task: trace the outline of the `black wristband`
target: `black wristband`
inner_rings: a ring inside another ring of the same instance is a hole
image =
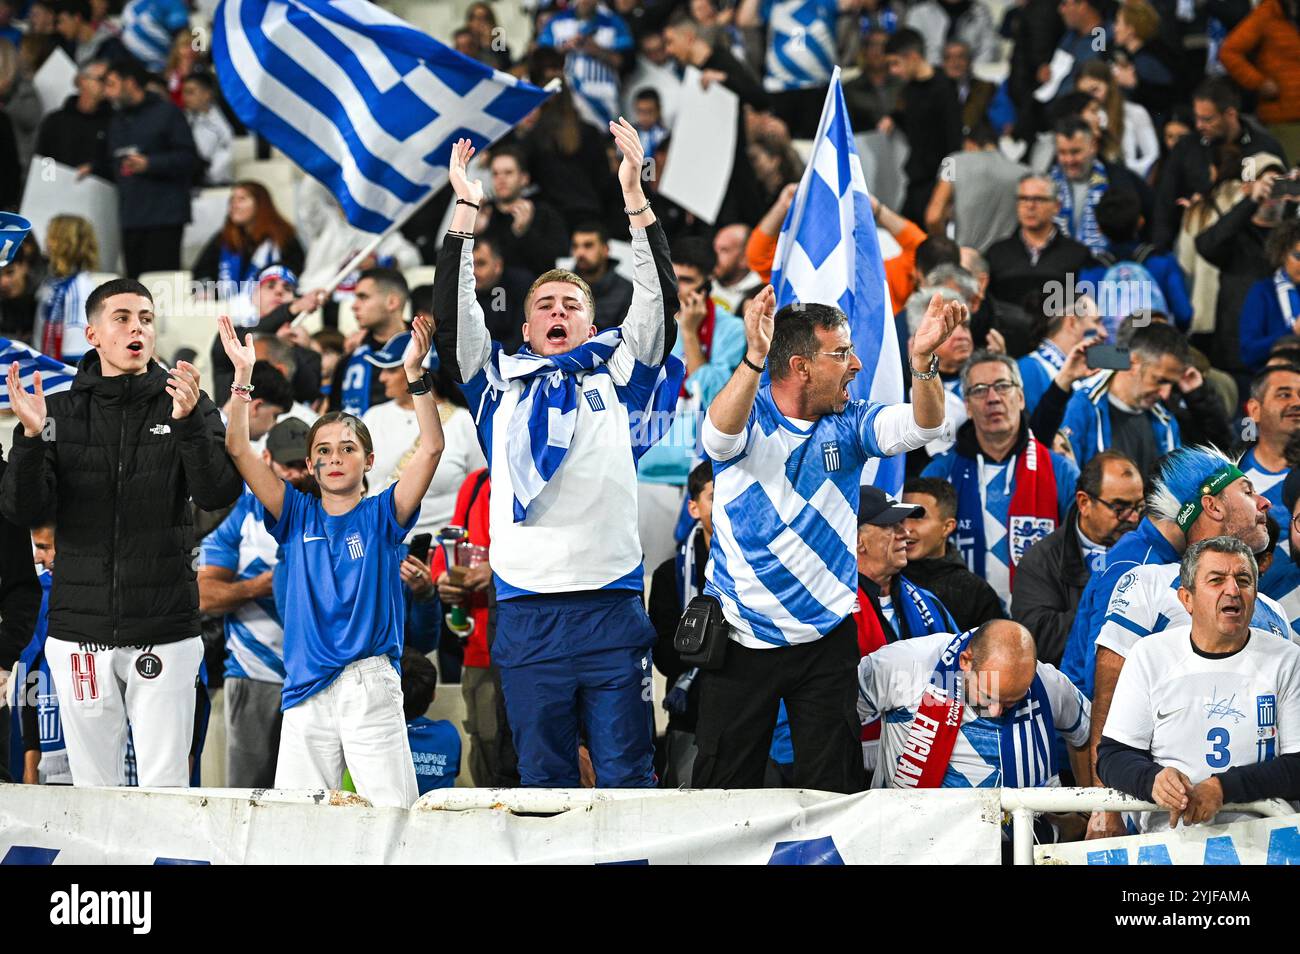
[[[433,380],[431,373],[426,369],[421,377],[414,382],[408,381],[408,392],[410,395],[417,396],[432,392]]]
[[[761,375],[766,369],[766,362],[761,366],[756,365],[749,360],[746,353],[742,358],[742,362],[748,367]]]
[[[480,210],[480,205],[476,204],[464,199],[458,198],[456,201],[455,205],[465,205],[470,207],[476,210]]]

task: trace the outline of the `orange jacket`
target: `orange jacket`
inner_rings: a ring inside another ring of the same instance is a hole
[[[920,227],[909,221],[905,221],[905,226],[895,238],[902,250],[900,254],[883,262],[885,274],[891,297],[891,303],[895,313],[900,312],[915,289],[914,276],[916,250],[928,236]],[[769,235],[758,228],[753,228],[745,250],[748,267],[766,281],[770,281],[778,237]]]
[[[1260,98],[1257,109],[1258,117],[1265,123],[1300,122],[1300,28],[1285,15],[1279,0],[1263,0],[1226,38],[1220,49],[1220,60],[1232,78],[1244,88],[1254,91],[1267,79],[1272,79],[1279,88],[1279,95],[1273,99]]]

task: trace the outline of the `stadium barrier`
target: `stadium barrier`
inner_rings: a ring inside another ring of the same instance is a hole
[[[1284,801],[1233,807],[1263,815],[1264,819],[1089,842],[1034,847],[1032,821],[1034,812],[1152,809],[1151,805],[1103,789],[998,789],[877,790],[846,796],[799,790],[670,791],[658,790],[542,790],[442,789],[425,796],[409,811],[373,807],[361,796],[329,791],[81,789],[0,784],[0,864],[296,864],[441,863],[475,864],[1000,864],[1005,820],[1010,814],[1015,862],[1019,864],[1133,864],[1300,863],[1300,819]]]

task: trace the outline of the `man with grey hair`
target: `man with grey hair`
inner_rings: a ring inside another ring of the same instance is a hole
[[[958,498],[956,542],[971,571],[989,582],[1005,606],[1009,605],[1015,568],[1024,552],[1037,540],[1056,530],[1070,509],[1079,472],[1076,466],[1035,438],[1027,423],[1022,383],[1016,362],[1008,356],[983,350],[972,354],[961,372],[961,393],[969,420],[957,430],[955,448],[930,462],[922,476],[943,478],[953,484]]]
[[[1103,372],[1091,386],[1074,392],[1066,405],[1061,429],[1070,442],[1077,463],[1082,466],[1094,455],[1105,449],[1120,450],[1136,462],[1142,474],[1148,475],[1158,459],[1182,444],[1178,422],[1163,404],[1180,384],[1191,358],[1186,338],[1181,331],[1167,324],[1153,323],[1135,329],[1129,342],[1131,365],[1125,370]]]
[[[1165,811],[1144,813],[1138,818],[1141,831],[1152,831],[1164,824],[1226,823],[1247,816],[1221,813],[1222,804],[1300,797],[1300,647],[1257,627],[1254,617],[1258,595],[1258,568],[1250,546],[1234,536],[1219,536],[1196,542],[1185,551],[1179,569],[1177,598],[1187,622],[1149,636],[1134,647],[1119,678],[1101,732],[1096,771],[1105,784],[1160,806]]]
[[[1016,193],[1018,229],[1009,236],[989,246],[985,253],[991,275],[989,293],[994,299],[1022,308],[1027,296],[1047,294],[1054,285],[1064,288],[1067,274],[1078,274],[1096,263],[1089,249],[1058,229],[1054,221],[1060,210],[1058,191],[1051,179],[1041,175],[1027,175],[1019,181]]]
[[[1165,457],[1149,494],[1147,515],[1137,528],[1109,551],[1105,572],[1093,576],[1083,594],[1067,642],[1061,669],[1093,702],[1098,730],[1104,721],[1117,680],[1132,648],[1148,635],[1189,620],[1185,610],[1176,598],[1174,587],[1183,553],[1192,545],[1213,537],[1232,536],[1256,553],[1265,550],[1268,540],[1266,515],[1269,505],[1233,461],[1213,447],[1186,447]],[[1278,604],[1262,595],[1255,603],[1252,625],[1283,636],[1291,632],[1286,615]],[[1098,812],[1090,826],[1090,837],[1105,837],[1124,833],[1118,814]],[[1094,754],[1101,735],[1095,730],[1092,743]]]

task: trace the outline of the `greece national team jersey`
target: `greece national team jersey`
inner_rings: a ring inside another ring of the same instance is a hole
[[[575,93],[574,102],[585,120],[604,129],[618,114],[619,88],[618,74],[611,66],[598,58],[573,49],[565,57],[565,78]],[[626,52],[633,49],[634,43],[630,30],[622,18],[601,5],[589,20],[582,20],[571,10],[562,12],[549,20],[538,37],[538,46],[560,48],[569,41],[582,36],[590,36],[600,49],[613,52]]]
[[[397,523],[394,507],[394,488],[364,499],[347,514],[327,515],[319,501],[285,483],[283,508],[278,521],[266,514],[267,529],[281,546],[287,574],[283,598],[285,681],[281,709],[288,709],[329,685],[350,662],[386,655],[396,664],[402,653],[405,612],[399,569],[402,557],[401,543],[418,518],[418,507],[405,525]]]
[[[1134,646],[1119,677],[1102,735],[1124,745],[1148,752],[1159,765],[1177,767],[1195,784],[1231,767],[1252,765],[1300,750],[1300,648],[1265,631],[1252,628],[1245,647],[1230,656],[1207,656],[1193,646],[1190,625],[1181,625],[1150,637]],[[1168,830],[1168,813],[1154,812],[1139,815],[1141,831]],[[1220,812],[1214,823],[1223,824],[1244,816]]]
[[[229,678],[245,678],[266,682],[282,683],[285,677],[282,623],[273,596],[268,596],[247,602],[223,618],[228,652],[224,675]],[[277,565],[277,544],[265,527],[265,509],[251,492],[245,491],[231,512],[217,529],[204,538],[201,551],[201,565],[223,567],[234,572],[236,581],[250,580]]]
[[[1135,645],[1144,638],[1170,628],[1190,624],[1191,618],[1178,598],[1179,580],[1179,564],[1154,564],[1136,568],[1123,575],[1115,585],[1096,644],[1127,658]],[[1282,607],[1266,596],[1258,594],[1251,622],[1252,627],[1288,639],[1297,639]]]
[[[769,385],[759,390],[750,413],[742,448],[726,460],[714,460],[713,544],[706,572],[705,593],[719,598],[734,639],[752,649],[810,642],[830,631],[853,612],[857,600],[856,515],[862,469],[869,457],[882,456],[875,426],[886,406],[851,400],[843,413],[826,415],[810,425],[786,418],[774,403]],[[910,417],[912,408],[900,404],[900,408]]]
[[[838,15],[837,0],[763,0],[761,11],[768,28],[768,44],[764,85],[771,93],[817,86],[828,82],[832,74],[836,58],[835,28]]]
[[[1242,457],[1238,463],[1239,468],[1250,480],[1255,492],[1269,500],[1271,507],[1271,514],[1285,530],[1286,518],[1279,515],[1286,512],[1282,494],[1283,486],[1290,469],[1271,471],[1265,469],[1257,463],[1253,446]],[[1279,546],[1287,542],[1287,535],[1284,531]]]
[[[1059,784],[1054,752],[1057,735],[1076,748],[1088,743],[1090,706],[1086,698],[1055,667],[1039,661],[1036,680],[1041,686],[1041,694],[1030,696],[1004,717],[980,717],[971,704],[964,705],[961,725],[941,787],[1041,787]],[[930,683],[942,654],[954,638],[952,634],[934,634],[891,643],[863,658],[859,664],[858,715],[864,723],[883,716],[879,767],[874,775],[873,788],[892,786],[895,768],[926,686]]]

